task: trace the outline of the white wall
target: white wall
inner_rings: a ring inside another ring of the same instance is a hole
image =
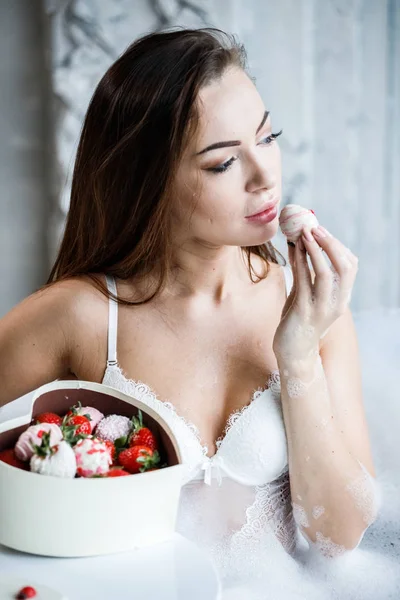
[[[400,90],[400,0],[193,0],[189,3],[179,0],[46,0],[47,14],[53,41],[52,63],[58,163],[57,186],[48,229],[51,259],[54,255],[68,206],[69,180],[83,116],[94,88],[106,69],[133,39],[148,31],[174,24],[197,27],[213,25],[237,34],[247,47],[251,72],[256,76],[259,89],[272,116],[274,129],[284,128],[280,143],[283,153],[284,201],[301,203],[314,209],[322,223],[359,256],[360,266],[353,302],[353,310],[400,306]],[[22,97],[15,101],[1,99],[3,117],[0,135],[21,129],[20,137],[32,150],[8,147],[1,156],[1,174],[8,179],[0,197],[0,225],[1,239],[0,274],[9,287],[2,292],[0,312],[35,285],[43,268],[43,207],[42,181],[37,169],[38,159],[32,146],[39,137],[41,108],[31,109],[31,119],[19,117],[28,109]],[[8,37],[13,49],[11,58],[2,67],[0,85],[19,86],[18,72],[36,72],[39,42],[34,49],[26,30],[32,31],[32,14],[39,3],[18,0],[1,6],[24,7],[26,17],[13,8],[13,20],[6,28],[15,33]],[[279,235],[275,241],[279,249],[287,250]],[[25,231],[22,245],[17,237]]]
[[[274,128],[283,128],[282,146],[285,202],[296,202],[313,208],[322,222],[360,257],[360,268],[353,300],[353,309],[400,305],[400,237],[397,232],[400,225],[400,0],[246,0],[194,1],[190,10],[185,2],[140,0],[135,2],[119,1],[86,0],[69,5],[69,12],[57,12],[52,20],[57,52],[54,63],[56,92],[70,109],[59,125],[59,150],[62,163],[67,171],[87,102],[97,81],[111,62],[136,36],[153,29],[175,24],[198,27],[211,24],[238,34],[247,47],[251,69],[267,107],[271,110]],[[67,187],[62,202],[63,211],[68,206]],[[283,240],[277,239],[278,247],[284,249]]]
[[[45,33],[43,13],[40,2],[25,0],[1,0],[0,5],[0,317],[44,282],[47,272],[47,215],[49,211],[47,172],[49,161],[46,148],[46,123],[48,87],[45,65]]]

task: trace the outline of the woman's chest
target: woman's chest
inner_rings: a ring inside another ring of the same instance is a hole
[[[255,391],[266,387],[269,376],[278,366],[272,349],[273,336],[277,326],[279,315],[274,319],[266,318],[260,327],[253,315],[242,315],[240,319],[222,316],[214,321],[211,319],[188,324],[183,319],[169,326],[164,322],[143,323],[135,329],[135,335],[128,336],[126,328],[124,338],[120,338],[118,363],[127,377],[144,382],[163,400],[171,402],[178,413],[198,427],[203,443],[208,446],[210,454],[215,453],[215,441],[222,437],[229,417],[250,403]]]
[[[271,284],[250,303],[235,302],[227,309],[215,311],[199,306],[188,311],[177,305],[168,310],[163,306],[118,307],[117,354],[118,363],[126,378],[145,383],[161,400],[172,403],[179,415],[197,426],[203,444],[207,445],[210,455],[216,452],[216,441],[223,436],[229,417],[250,403],[256,390],[266,387],[269,376],[277,367],[272,345],[274,334],[279,323],[281,311],[285,300],[285,291],[279,281]],[[102,374],[99,370],[97,380],[102,381]]]
[[[255,390],[266,386],[270,372],[276,368],[276,362],[271,349],[264,343],[258,343],[257,340],[238,339],[236,344],[230,344],[222,337],[215,336],[212,343],[206,344],[195,338],[191,344],[186,340],[169,340],[164,337],[162,342],[155,341],[136,348],[134,361],[130,360],[131,352],[120,352],[119,365],[128,378],[144,382],[154,391],[161,400],[171,402],[179,413],[196,424],[205,437],[204,441],[211,449],[212,445],[211,440],[215,440],[223,434],[224,426],[230,415],[249,403]]]

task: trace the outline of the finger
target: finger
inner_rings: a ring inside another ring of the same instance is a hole
[[[313,228],[311,232],[318,245],[323,249],[337,273],[341,275],[350,268],[357,265],[358,261],[357,257],[342,243],[324,228],[320,226],[317,228]]]
[[[352,269],[347,273],[341,276],[336,272],[333,266],[330,267],[333,273],[333,277],[331,295],[329,302],[330,307],[334,309],[339,315],[344,313],[346,308],[349,306],[351,300],[355,277],[356,277],[356,269]]]
[[[325,252],[331,262],[333,273],[336,274],[336,295],[337,299],[336,303],[340,310],[343,310],[350,302],[352,290],[358,269],[358,258],[339,240],[331,235],[324,227],[313,228],[312,233],[314,238],[318,244]]]
[[[290,292],[285,304],[281,317],[282,319],[291,307],[295,299],[296,295],[297,285],[297,281],[296,268],[294,256],[295,252],[295,247],[288,243],[288,257],[289,263],[291,267],[293,278],[293,284]]]
[[[309,228],[304,228],[302,236],[303,242],[308,252],[315,275],[314,286],[315,298],[319,300],[323,303],[328,302],[331,292],[333,276],[332,272],[328,263],[320,249],[320,247]]]
[[[296,244],[295,259],[297,274],[298,292],[299,298],[304,299],[311,300],[313,292],[312,280],[310,270],[307,259],[307,253],[301,236]]]

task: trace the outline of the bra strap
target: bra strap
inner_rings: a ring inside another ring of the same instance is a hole
[[[118,303],[113,298],[109,298],[109,308],[108,331],[108,349],[107,366],[117,365],[117,338],[118,316]],[[114,276],[106,275],[107,290],[117,296],[117,290]]]

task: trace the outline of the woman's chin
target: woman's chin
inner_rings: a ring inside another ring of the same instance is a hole
[[[267,242],[271,241],[273,237],[278,233],[279,223],[278,216],[271,221],[267,223],[263,224],[252,224],[251,228],[247,227],[243,237],[244,237],[246,243],[242,244],[242,246],[254,246],[266,244]]]
[[[277,233],[278,225],[275,227],[270,226],[263,231],[259,231],[257,235],[247,236],[243,239],[243,243],[239,244],[243,247],[248,247],[255,246],[264,245],[268,242],[272,241],[272,240]]]
[[[279,227],[278,218],[272,222],[260,227],[256,230],[250,231],[242,231],[233,233],[233,235],[225,237],[225,240],[217,245],[225,246],[250,247],[260,246],[272,241],[272,240],[277,233]]]

